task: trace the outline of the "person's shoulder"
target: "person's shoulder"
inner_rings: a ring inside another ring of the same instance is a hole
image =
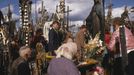
[[[15,59],[13,63],[16,63],[14,64],[18,63],[17,64],[20,63],[24,61],[25,60],[20,57],[19,56],[16,60]]]
[[[52,61],[51,59],[50,63],[56,61],[58,59],[56,58],[52,58]]]
[[[125,28],[124,26],[125,30],[132,32],[131,31],[131,30],[125,26]]]
[[[26,61],[22,61],[18,66],[18,68],[25,68],[29,66]]]
[[[52,28],[52,30],[51,28],[49,32],[54,32],[56,31]]]
[[[58,64],[56,63],[60,61],[59,60],[58,58],[54,58],[50,60],[52,61],[49,62],[49,66],[50,65]]]
[[[76,35],[78,35],[82,34],[82,31],[78,31]]]
[[[120,32],[119,28],[113,32],[112,35],[115,35],[119,34],[119,30]]]
[[[49,29],[52,31],[54,31],[54,28]]]
[[[51,62],[59,61],[63,59],[61,58],[56,58],[56,57],[52,59]]]
[[[53,62],[71,62],[69,59],[62,57],[58,58],[54,58],[50,61]]]

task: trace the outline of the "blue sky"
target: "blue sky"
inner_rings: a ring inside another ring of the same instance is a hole
[[[1,9],[8,6],[8,4],[14,5],[13,6],[16,11],[14,11],[12,12],[18,14],[19,10],[19,6],[18,8],[19,4],[18,6],[18,0],[0,0],[0,9]]]
[[[125,5],[132,6],[134,5],[134,0],[112,0],[112,2],[114,6],[112,7],[120,7]],[[104,3],[108,3],[109,0],[105,0],[106,2]]]
[[[70,10],[71,8],[72,12],[70,12],[70,20],[77,21],[81,21],[85,19],[88,15],[91,9],[93,4],[93,0],[66,0],[66,5],[70,6]],[[119,16],[120,16],[120,15],[123,11],[125,5],[129,6],[129,8],[133,6],[134,6],[134,0],[112,0],[113,8],[113,15],[114,17]],[[0,9],[4,12],[2,13],[6,14],[5,9],[8,5],[10,3],[12,6],[12,12],[14,13],[14,17],[19,17],[19,5],[18,1],[20,0],[0,0]],[[55,4],[56,6],[59,1],[60,0],[58,0],[44,0],[44,2],[46,6],[46,9],[49,10],[47,11],[51,13],[55,11]],[[33,11],[35,11],[34,5],[35,3],[35,1],[38,1],[36,2],[38,6],[39,8],[41,4],[41,2],[40,1],[42,0],[31,0],[33,1]],[[108,5],[110,0],[105,0],[106,7]],[[106,11],[107,13],[107,9],[105,9]],[[132,13],[131,16],[133,16]]]

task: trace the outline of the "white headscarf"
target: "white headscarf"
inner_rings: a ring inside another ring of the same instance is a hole
[[[56,52],[56,58],[61,58],[59,57],[64,56],[65,58],[72,59],[72,58],[77,51],[77,47],[76,43],[72,42],[68,42],[60,46]]]

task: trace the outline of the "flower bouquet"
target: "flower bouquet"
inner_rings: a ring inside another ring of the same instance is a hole
[[[100,33],[99,33],[97,34],[96,34],[95,38],[89,41],[87,45],[86,43],[84,47],[85,52],[84,50],[84,55],[86,59],[92,59],[90,58],[97,60],[98,61],[102,61],[105,51],[106,47],[107,46],[103,45],[103,41],[100,40]]]

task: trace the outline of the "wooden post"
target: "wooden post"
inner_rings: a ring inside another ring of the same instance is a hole
[[[123,24],[120,28],[120,41],[121,47],[122,61],[122,69],[124,73],[124,75],[126,75],[125,67],[126,67],[128,63],[128,59],[127,52],[126,44],[125,31],[125,26]]]

